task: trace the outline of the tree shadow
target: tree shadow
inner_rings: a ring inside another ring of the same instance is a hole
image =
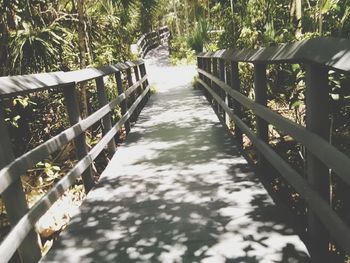
[[[306,249],[278,209],[274,204],[231,138],[219,121],[200,91],[191,89],[184,85],[179,85],[166,92],[161,92],[152,97],[123,145],[117,152],[103,174],[98,184],[90,193],[67,228],[43,261],[48,262],[60,261],[65,262],[287,262],[292,259],[296,262],[309,262]]]

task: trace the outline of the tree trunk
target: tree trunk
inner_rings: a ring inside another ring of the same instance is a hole
[[[295,12],[297,21],[297,25],[296,36],[298,39],[302,34],[302,0],[295,0]]]
[[[318,16],[319,28],[318,32],[319,30],[319,35],[321,36],[323,32],[323,16],[321,11],[324,3],[324,0],[319,0],[318,5],[318,13],[319,11]]]
[[[234,7],[233,0],[230,0],[231,10],[232,18],[234,14]]]
[[[295,12],[295,8],[296,0],[291,0],[290,9],[290,22],[293,22]]]
[[[290,10],[290,21],[296,26],[295,37],[298,38],[302,35],[302,0],[293,0],[291,1]]]
[[[178,16],[176,6],[176,0],[174,0],[172,1],[173,5],[174,12],[175,18],[175,23],[178,36],[179,34],[180,36],[181,31],[180,33],[180,29],[178,20]]]
[[[210,0],[208,0],[208,4],[207,2],[208,6],[207,9],[208,7],[208,24],[210,27]]]
[[[185,10],[185,21],[186,25],[185,27],[186,31],[186,35],[190,34],[189,33],[189,21],[188,6],[188,0],[185,0],[184,4]]]
[[[84,16],[84,0],[77,0],[78,22],[78,38],[79,48],[80,68],[82,69],[86,68],[87,64],[89,63],[87,54],[86,43],[87,43],[86,36],[86,26]],[[84,83],[80,87],[80,98],[81,112],[82,118],[83,118],[87,117],[88,113],[88,107],[87,103],[88,98],[87,93],[87,87]]]

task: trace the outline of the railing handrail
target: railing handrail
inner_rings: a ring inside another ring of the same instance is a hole
[[[88,68],[79,70],[64,72],[60,71],[56,72],[12,76],[0,77],[0,99],[6,97],[12,97],[17,95],[21,95],[41,90],[46,90],[56,88],[61,88],[75,83],[76,84],[108,75],[133,67],[138,66],[144,62],[141,59],[136,61],[128,61],[123,63],[119,63],[111,65],[107,65],[96,68]]]
[[[13,97],[17,95],[58,88],[64,95],[71,126],[52,138],[16,159],[12,156],[8,159],[5,154],[0,154],[0,194],[3,198],[8,214],[15,214],[14,218],[9,218],[12,228],[10,232],[0,245],[1,262],[7,262],[19,247],[21,257],[26,260],[35,261],[40,259],[39,246],[35,245],[35,235],[32,231],[35,224],[40,218],[81,175],[87,192],[93,185],[92,174],[89,174],[89,168],[96,158],[107,145],[112,155],[115,151],[115,145],[114,138],[123,125],[128,133],[130,126],[130,118],[135,120],[149,94],[150,87],[148,83],[144,60],[132,61],[105,66],[98,68],[91,68],[69,72],[60,72],[37,74],[21,76],[0,77],[0,100],[7,97]],[[61,148],[74,139],[78,159],[78,163],[42,198],[29,211],[26,202],[19,177],[37,163]],[[100,108],[84,119],[80,118],[79,108],[76,93],[77,83],[95,80]],[[98,121],[103,121],[103,137],[89,152],[87,151],[84,132]],[[108,103],[103,77],[114,74],[119,96]],[[11,153],[10,139],[2,112],[0,110],[0,147]],[[110,114],[119,105],[121,109],[122,116],[113,126]],[[127,87],[123,87],[122,72],[126,75]],[[127,99],[132,98],[132,105],[128,108]],[[23,206],[21,211],[17,211],[19,205]],[[18,200],[22,201],[18,205]]]
[[[161,41],[169,39],[170,33],[168,26],[163,26],[153,31],[143,34],[138,40],[136,44],[139,50],[142,59],[143,58],[144,58],[148,52],[148,51],[157,46],[160,45]]]
[[[265,47],[257,49],[245,49],[241,50],[231,49],[225,49],[214,52],[208,52],[199,54],[198,57],[204,57],[220,58],[236,62],[265,63],[263,64],[290,63],[301,63],[305,62],[310,63],[314,63],[328,67],[335,70],[338,70],[344,73],[350,73],[350,40],[330,37],[319,37],[311,39],[299,41],[287,44],[280,44],[275,46]]]
[[[346,185],[350,187],[350,158],[328,142],[329,132],[328,122],[329,112],[327,105],[329,102],[328,71],[333,70],[345,74],[350,72],[350,40],[330,38],[317,38],[278,46],[256,49],[234,50],[230,49],[203,53],[198,55],[198,65],[199,83],[204,89],[209,100],[217,110],[218,115],[225,120],[229,117],[235,124],[235,134],[238,143],[242,148],[243,142],[242,133],[246,134],[258,150],[259,157],[257,170],[263,176],[269,172],[266,160],[287,180],[306,201],[309,208],[308,216],[309,224],[307,225],[310,251],[311,255],[320,261],[327,261],[327,249],[330,241],[328,233],[346,253],[350,254],[350,226],[332,208],[327,201],[330,195],[329,190],[329,169],[340,178]],[[267,64],[277,64],[279,63],[298,64],[302,63],[306,70],[306,127],[293,122],[267,107]],[[307,151],[306,160],[307,176],[306,180],[269,146],[268,127],[269,123],[304,145]],[[254,64],[254,79],[255,101],[242,94],[238,66],[242,62]],[[251,110],[256,117],[256,133],[246,124],[242,120],[242,109]]]

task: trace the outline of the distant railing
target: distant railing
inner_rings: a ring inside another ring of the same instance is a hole
[[[159,30],[152,31],[141,36],[139,40],[137,42],[138,51],[140,54],[141,58],[144,58],[148,52],[149,51],[154,48],[158,46],[163,42],[161,41],[166,41],[168,40],[170,36],[170,32],[167,26],[165,26],[158,29]]]
[[[38,243],[38,237],[33,228],[36,223],[62,194],[81,176],[87,193],[94,185],[94,181],[91,166],[96,158],[107,145],[111,155],[116,151],[115,138],[123,125],[127,133],[130,129],[130,120],[135,119],[145,104],[149,96],[149,88],[144,61],[140,61],[120,63],[99,68],[92,68],[65,73],[61,72],[38,74],[22,76],[0,77],[0,102],[5,98],[11,98],[17,95],[22,95],[42,90],[56,90],[63,93],[71,127],[25,154],[15,159],[12,150],[10,138],[4,118],[4,114],[0,110],[0,169],[0,194],[5,205],[7,213],[12,229],[0,246],[0,262],[7,262],[14,254],[18,250],[22,262],[36,262],[42,257]],[[26,171],[51,154],[60,149],[72,140],[74,141],[78,162],[53,188],[30,209],[28,207],[20,178]],[[81,119],[77,94],[77,84],[93,80],[96,84],[97,95],[100,108],[85,119]],[[98,143],[88,152],[86,143],[85,130],[101,120],[104,135]],[[113,75],[116,81],[117,97],[111,101],[108,101],[103,77]],[[118,106],[120,106],[122,117],[113,125],[111,119],[111,112]]]
[[[308,214],[307,236],[309,249],[314,262],[331,262],[329,255],[329,247],[331,238],[350,256],[350,233],[349,222],[345,222],[331,207],[329,203],[330,169],[343,180],[344,184],[350,185],[350,158],[329,143],[329,98],[328,75],[330,69],[342,73],[349,75],[350,71],[350,40],[327,38],[320,38],[255,50],[223,50],[212,53],[206,53],[198,55],[198,69],[200,86],[204,88],[209,99],[217,109],[218,114],[224,119],[229,118],[235,123],[235,136],[241,148],[243,144],[243,133],[248,137],[259,152],[258,171],[262,176],[269,175],[269,169],[266,160],[283,176],[306,201],[309,209]],[[276,64],[278,63],[302,63],[306,69],[306,128],[283,117],[267,107],[267,79],[266,72],[267,64]],[[270,124],[289,135],[307,148],[306,168],[308,174],[306,179],[299,174],[269,146],[268,125]],[[254,76],[255,102],[241,93],[241,85],[238,65],[242,62],[254,63]],[[242,121],[243,110],[252,110],[257,117],[256,126],[256,133]]]

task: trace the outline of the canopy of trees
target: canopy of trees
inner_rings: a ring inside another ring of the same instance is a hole
[[[84,0],[20,0],[14,1],[2,0],[0,7],[0,75],[8,75],[57,70],[67,70],[108,63],[125,58],[129,55],[129,45],[142,33],[147,32],[161,24],[169,24],[174,36],[180,38],[182,43],[186,42],[193,50],[201,51],[204,47],[208,49],[232,47],[254,47],[324,35],[346,37],[350,34],[349,27],[350,4],[348,0],[212,0],[104,0],[100,1]]]
[[[160,1],[154,0],[104,0],[100,1],[84,0],[33,0],[29,1],[23,0],[14,1],[2,0],[0,6],[0,76],[47,71],[83,68],[89,65],[95,66],[122,60],[129,56],[129,46],[141,33],[150,30],[153,25],[157,26],[157,16],[159,9]]]

